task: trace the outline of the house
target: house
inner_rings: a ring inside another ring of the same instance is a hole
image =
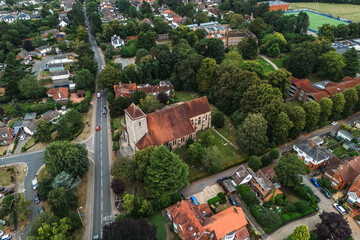
[[[169,41],[171,39],[169,34],[158,34],[157,41]]]
[[[61,114],[58,111],[54,110],[50,110],[42,114],[39,120],[44,120],[46,122],[52,122],[52,123],[56,122],[57,119],[60,118]]]
[[[277,184],[276,186],[261,170],[258,170],[254,176],[251,179],[249,184],[252,189],[256,194],[258,198],[261,202],[266,202],[270,200],[271,196],[275,195],[274,196],[274,197],[281,192],[279,188],[281,187]]]
[[[337,137],[338,137],[345,140],[350,141],[355,138],[353,135],[348,132],[344,130],[339,130],[337,133]]]
[[[149,24],[151,27],[154,27],[153,23],[152,22],[152,21],[147,18],[145,18],[140,22],[145,23]]]
[[[243,165],[241,165],[235,172],[232,176],[234,182],[238,185],[248,184],[255,174],[252,170],[253,169],[247,168]]]
[[[347,195],[347,202],[354,206],[354,203],[357,207],[358,209],[360,206],[360,176],[359,174],[348,190]]]
[[[279,10],[286,11],[289,9],[289,3],[282,1],[274,0],[276,1],[268,1],[258,2],[257,5],[258,7],[261,3],[262,4],[268,3],[269,5],[269,11],[275,11]]]
[[[347,187],[351,185],[356,178],[360,175],[360,157],[355,157],[354,159],[350,161],[346,161],[342,163],[335,169],[326,170],[324,174],[324,177],[326,177],[330,180],[332,187],[338,190],[340,190]]]
[[[25,13],[22,13],[17,16],[17,20],[30,20],[30,15]]]
[[[64,69],[63,64],[61,63],[49,63],[48,65],[47,63],[47,68],[48,68],[50,72],[63,71]]]
[[[15,121],[12,126],[13,130],[12,134],[13,138],[15,136],[20,132],[22,124],[23,121]]]
[[[248,240],[250,236],[246,228],[247,222],[243,211],[241,208],[233,206],[210,217],[205,216],[193,202],[189,200],[183,200],[167,208],[166,209],[167,216],[172,222],[175,231],[182,240],[194,240],[227,239]]]
[[[32,112],[30,113],[26,113],[24,119],[22,120],[27,121],[32,121],[36,119],[37,113],[36,112]]]
[[[50,72],[50,77],[51,75],[52,80],[67,79],[70,77],[70,72],[67,70],[60,70],[62,71],[58,71]]]
[[[122,40],[120,36],[115,35],[111,37],[111,43],[114,49],[116,49],[122,46],[124,46],[124,40]]]
[[[48,90],[47,93],[48,97],[52,97],[54,101],[58,102],[60,101],[64,101],[68,100],[69,96],[69,88],[65,87],[61,87],[57,88],[53,88]]]
[[[325,97],[330,98],[334,95],[338,93],[343,92],[345,89],[354,87],[360,84],[360,78],[356,78],[346,77],[343,78],[340,83],[336,83],[328,80],[319,82],[313,84],[307,79],[301,80],[291,76],[290,81],[290,86],[288,94],[292,97],[304,103],[310,101],[314,101],[318,102],[321,99]]]
[[[50,53],[51,53],[52,49],[53,48],[49,45],[46,45],[39,47],[34,50],[39,53],[40,54],[42,55],[40,56],[44,56]]]
[[[236,191],[236,186],[237,186],[235,182],[234,181],[230,179],[225,179],[227,180],[222,181],[222,185],[225,191],[229,194],[234,194]]]
[[[69,20],[67,19],[62,18],[59,22],[58,26],[62,27],[66,27],[69,23]]]
[[[35,121],[33,121],[23,128],[23,129],[25,132],[27,134],[31,136],[35,136],[34,135],[36,131],[37,121],[36,119]]]
[[[7,23],[11,23],[15,22],[16,18],[15,16],[11,15],[7,15],[3,17],[2,16],[2,21]]]
[[[65,32],[61,32],[57,29],[52,29],[50,30],[42,31],[41,30],[40,35],[43,40],[47,40],[49,37],[49,33],[51,33],[54,38],[58,41],[62,40],[66,35],[66,33]]]
[[[137,87],[136,83],[131,83],[125,84],[114,85],[114,90],[116,99],[118,97],[123,97],[130,98],[130,96],[133,92],[137,91]]]
[[[0,144],[1,146],[8,145],[12,142],[13,138],[13,129],[9,127],[5,124],[1,122],[0,123]]]
[[[343,145],[343,147],[347,150],[358,150],[356,151],[360,150],[359,144],[358,146],[356,143],[350,141],[346,141]]]
[[[315,143],[317,146],[321,146],[324,142],[323,138],[322,138],[318,136],[314,136],[314,137],[309,139],[310,142]]]
[[[319,168],[320,166],[324,166],[329,158],[328,154],[314,143],[310,141],[309,142],[301,144],[297,144],[293,146],[293,149],[297,152],[297,156],[304,161],[305,165],[311,170],[315,170]]]
[[[164,92],[168,94],[168,96],[172,90],[173,92],[174,88],[174,87],[170,81],[166,80],[167,81],[160,81],[159,85],[150,85],[148,84],[138,85],[135,83],[124,84],[114,85],[114,86],[115,97],[123,97],[130,98],[131,94],[135,92],[136,91],[142,91],[146,93],[147,94],[156,95],[160,93],[160,92]]]
[[[73,81],[69,81],[68,77],[63,79],[54,79],[52,80],[54,88],[55,87],[69,87],[71,91],[73,89],[75,89],[71,86],[76,84],[73,83]]]
[[[218,34],[219,34],[224,37],[226,33],[226,28],[216,21],[215,22],[201,23],[200,26],[201,27],[204,29],[205,35],[205,36],[212,35],[210,36],[214,36]]]
[[[189,138],[196,140],[196,133],[201,130],[211,127],[211,111],[207,97],[202,97],[197,99],[157,111],[146,115],[139,107],[134,104],[130,105],[125,111],[126,127],[124,128],[122,137],[134,151],[144,149],[149,146],[156,146],[164,144],[170,148],[175,149],[185,145]]]
[[[237,46],[239,42],[243,40],[245,38],[249,38],[254,39],[257,43],[258,41],[257,37],[250,31],[248,30],[240,30],[238,31],[228,31],[226,32],[225,41],[227,45],[227,46],[231,47],[233,46]]]
[[[55,64],[61,63],[64,64],[71,63],[74,61],[70,59],[68,59],[67,55],[58,55],[56,56],[55,56],[53,61],[51,62]]]
[[[27,51],[26,50],[22,50],[18,55],[17,53],[16,59],[19,60],[23,60],[24,64],[29,64],[31,62],[32,58],[31,54]]]
[[[355,120],[354,122],[354,126],[358,129],[360,129],[360,120]]]

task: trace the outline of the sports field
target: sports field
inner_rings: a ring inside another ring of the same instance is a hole
[[[306,11],[307,15],[308,13],[310,23],[309,30],[312,30],[317,32],[319,27],[321,27],[323,24],[328,23],[332,25],[336,26],[342,23],[349,24],[339,20],[329,17],[318,14],[310,11]],[[298,14],[298,12],[293,12],[295,13],[285,13],[288,14]]]
[[[290,10],[293,9],[304,9],[315,10],[318,12],[323,12],[328,13],[335,17],[336,19],[339,15],[339,17],[351,20],[360,22],[360,5],[344,4],[319,3],[309,2],[299,2],[295,3],[290,3]]]

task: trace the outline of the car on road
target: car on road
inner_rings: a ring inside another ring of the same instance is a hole
[[[20,138],[21,141],[25,139],[26,136],[25,135],[21,135]]]
[[[96,131],[99,131],[100,130],[100,126],[96,126]]]
[[[338,122],[336,121],[334,121],[330,124],[334,126],[338,124]]]
[[[36,204],[40,203],[40,201],[36,193],[34,196],[34,203]]]
[[[103,107],[102,110],[102,114],[106,114],[107,112],[106,107]]]
[[[32,186],[35,191],[36,187],[37,189],[38,183],[37,179],[33,179],[32,182]]]
[[[40,214],[44,212],[44,208],[40,205],[38,209],[38,213]]]
[[[9,240],[13,237],[9,234],[2,236],[1,240]]]
[[[314,194],[314,196],[316,200],[316,201],[318,204],[321,200],[318,196]]]
[[[4,191],[6,189],[4,187],[0,187],[0,192]]]
[[[196,198],[194,197],[196,196],[191,196],[190,199],[197,207],[199,204]]]
[[[238,204],[234,198],[233,197],[229,197],[230,204],[233,206],[238,206]]]
[[[7,189],[4,194],[6,196],[15,192],[15,189],[13,188],[9,188],[11,189]]]
[[[101,93],[99,91],[97,94],[98,99],[99,98],[101,97]]]
[[[101,66],[101,70],[104,70],[104,66],[102,64]]]
[[[311,180],[310,178],[311,184],[312,182],[315,187],[319,187],[320,185],[319,184],[315,178],[311,178]]]
[[[330,192],[325,188],[323,188],[320,190],[328,199],[332,198],[332,196]]]
[[[346,214],[346,210],[339,204],[338,203],[334,203],[333,205],[337,210],[338,211],[343,215]]]

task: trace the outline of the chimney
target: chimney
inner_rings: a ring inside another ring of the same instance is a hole
[[[237,215],[238,213],[236,206],[235,208],[234,206],[234,211]]]

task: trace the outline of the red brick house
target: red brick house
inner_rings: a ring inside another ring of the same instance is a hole
[[[63,102],[68,100],[69,98],[69,88],[67,87],[61,87],[57,88],[53,88],[48,90],[47,93],[48,97],[52,97],[54,101],[58,102],[61,101]]]

